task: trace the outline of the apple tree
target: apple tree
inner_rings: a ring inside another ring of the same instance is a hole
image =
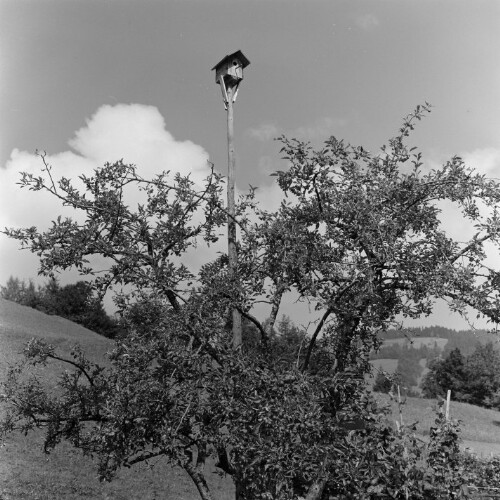
[[[116,306],[127,334],[116,340],[107,363],[99,367],[76,347],[72,358],[64,360],[74,369],[63,373],[57,390],[48,390],[40,379],[22,376],[25,365],[12,368],[1,396],[7,412],[2,425],[3,432],[46,427],[46,451],[64,439],[96,458],[101,479],[111,479],[116,470],[160,456],[187,471],[203,500],[214,498],[206,481],[206,460],[213,459],[218,470],[233,477],[237,499],[362,498],[389,495],[393,498],[432,498],[432,481],[418,463],[423,453],[414,442],[402,442],[397,432],[384,423],[382,413],[364,387],[364,375],[369,372],[369,353],[380,345],[380,333],[404,319],[429,315],[437,298],[446,301],[457,314],[473,311],[496,325],[500,318],[499,297],[500,273],[486,262],[486,245],[498,249],[500,184],[476,172],[456,156],[434,171],[426,168],[420,152],[406,144],[409,133],[430,107],[425,104],[405,119],[397,136],[375,154],[331,137],[319,151],[296,139],[279,138],[288,169],[274,174],[284,199],[276,212],[260,209],[254,189],[240,197],[235,214],[239,232],[237,273],[229,273],[226,253],[206,260],[208,246],[218,248],[228,217],[223,201],[224,179],[211,168],[204,186],[198,186],[189,178],[164,172],[151,179],[142,178],[137,167],[119,161],[97,169],[91,177],[81,176],[81,190],[69,179],[54,180],[54,172],[42,154],[42,175],[22,174],[21,185],[32,191],[47,191],[80,214],[77,218],[57,218],[45,232],[33,227],[3,231],[40,257],[40,272],[49,276],[57,270],[76,269],[101,295],[114,290]],[[307,335],[295,335],[294,355],[282,353],[272,332],[284,304],[291,299],[309,303],[317,318]],[[441,210],[443,202],[451,203],[477,230],[467,241],[458,241],[447,233]],[[55,347],[35,339],[26,346],[25,354],[32,365],[62,360]],[[241,348],[233,349],[231,335],[231,310],[238,309],[248,327]],[[266,322],[255,311],[263,302],[270,308]],[[134,190],[143,198],[135,206],[127,201]],[[413,445],[415,453],[399,453]]]

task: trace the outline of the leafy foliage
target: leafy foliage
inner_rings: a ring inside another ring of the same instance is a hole
[[[378,371],[375,380],[373,387],[373,391],[378,392],[384,393],[386,394],[390,392],[393,386],[393,382],[390,376],[382,371]]]
[[[235,215],[240,232],[237,273],[229,273],[226,254],[200,265],[187,265],[204,256],[206,247],[217,243],[228,217],[222,200],[223,178],[211,170],[203,187],[196,186],[190,178],[164,172],[152,179],[142,179],[135,166],[119,161],[96,170],[92,177],[80,177],[84,193],[65,177],[56,182],[43,154],[44,176],[23,175],[22,184],[33,191],[46,190],[84,215],[78,220],[58,218],[45,233],[34,228],[6,230],[6,234],[40,256],[40,272],[50,276],[55,269],[76,268],[101,295],[113,288],[127,334],[117,340],[107,368],[95,366],[78,350],[67,360],[76,370],[63,374],[58,391],[47,391],[37,379],[23,377],[23,366],[11,370],[3,398],[8,410],[3,430],[46,426],[48,450],[64,438],[98,459],[100,476],[109,480],[118,468],[163,455],[171,463],[184,467],[204,500],[211,498],[203,470],[208,456],[216,457],[219,470],[234,478],[238,499],[343,498],[438,498],[460,485],[460,463],[448,470],[440,457],[457,458],[447,432],[436,432],[428,450],[409,429],[393,429],[363,386],[363,376],[369,369],[369,353],[380,345],[379,333],[397,325],[398,316],[415,318],[430,313],[435,298],[446,299],[452,309],[463,314],[465,304],[498,323],[498,273],[485,265],[484,242],[498,245],[500,186],[465,166],[458,156],[436,171],[425,171],[421,154],[405,145],[406,137],[428,109],[427,104],[405,119],[399,134],[377,156],[331,137],[319,152],[296,140],[280,139],[290,169],[275,174],[286,199],[275,213],[259,209],[253,190],[240,198]],[[321,317],[307,336],[283,321],[275,328],[282,302],[290,295],[313,306]],[[441,225],[438,202],[452,201],[479,230],[470,241],[462,243],[449,238]],[[25,351],[29,362],[37,364],[60,360],[54,347],[33,341]],[[238,309],[247,323],[243,348],[234,350],[231,341],[231,310]],[[270,308],[270,317],[264,324],[256,316],[256,307],[264,301]],[[133,189],[142,198],[136,207],[127,202]]]
[[[5,299],[30,307],[35,308],[39,307],[41,299],[35,287],[33,280],[29,280],[27,284],[25,282],[11,276],[8,280],[5,286],[0,286],[0,296]]]

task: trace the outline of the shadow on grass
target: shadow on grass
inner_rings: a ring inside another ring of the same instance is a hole
[[[496,426],[500,427],[500,421],[492,421],[492,424]]]

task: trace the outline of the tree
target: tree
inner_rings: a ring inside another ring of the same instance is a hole
[[[16,302],[20,304],[35,308],[39,306],[40,302],[39,294],[35,287],[33,280],[29,280],[27,285],[25,282],[11,276],[8,280],[5,287],[1,286],[1,295],[4,299]]]
[[[440,396],[444,397],[450,389],[455,400],[459,401],[463,400],[466,382],[468,376],[466,370],[466,361],[459,349],[455,349],[444,359],[436,359],[431,363],[429,371],[422,382],[422,389],[424,397],[433,398]]]
[[[407,393],[413,393],[412,388],[418,386],[418,379],[420,376],[422,371],[422,367],[419,362],[418,351],[414,349],[405,349],[401,358],[399,358],[396,372],[398,375],[401,386],[404,387]]]
[[[118,333],[119,328],[115,321],[109,317],[103,307],[100,299],[94,296],[92,287],[90,283],[84,281],[80,281],[74,284],[69,284],[55,291],[55,295],[50,298],[54,308],[52,313],[59,315],[84,326],[89,329],[108,337],[112,338]]]
[[[380,345],[378,333],[396,325],[398,316],[416,318],[431,312],[435,298],[448,299],[451,309],[463,314],[466,304],[495,323],[499,321],[498,296],[499,274],[485,265],[484,242],[498,246],[500,186],[465,166],[457,156],[435,171],[424,170],[421,154],[405,144],[407,136],[429,107],[425,105],[406,118],[398,135],[377,155],[330,137],[319,152],[296,140],[280,139],[290,169],[275,174],[286,199],[275,213],[259,209],[253,189],[239,200],[235,214],[240,233],[237,273],[229,273],[226,254],[189,270],[187,255],[204,255],[204,245],[215,245],[228,218],[222,201],[223,179],[212,170],[202,188],[187,177],[162,173],[152,179],[141,178],[136,167],[119,161],[96,170],[92,177],[81,177],[86,192],[81,192],[66,178],[54,183],[51,168],[43,154],[44,176],[23,175],[21,184],[34,191],[46,190],[83,214],[85,220],[57,219],[45,233],[34,228],[6,230],[6,234],[41,256],[40,271],[48,276],[56,269],[76,268],[101,294],[113,289],[128,333],[116,342],[107,369],[93,364],[77,349],[71,362],[76,373],[64,373],[58,394],[46,392],[36,381],[22,379],[20,368],[10,372],[3,398],[9,410],[2,428],[6,431],[45,426],[47,450],[63,439],[99,458],[100,476],[109,479],[117,469],[162,455],[188,472],[203,499],[212,498],[203,471],[208,456],[216,457],[218,469],[234,478],[237,499],[284,499],[301,497],[312,500],[334,495],[353,498],[375,493],[421,498],[420,472],[410,477],[399,449],[409,449],[378,417],[379,409],[364,391],[363,374],[370,370],[369,352]],[[270,339],[282,304],[291,293],[296,300],[309,302],[321,315],[293,362],[277,363]],[[461,243],[448,237],[441,224],[438,202],[452,201],[479,230],[469,242]],[[231,345],[231,311],[235,309],[259,332],[253,343],[234,351]],[[60,358],[52,346],[33,340],[25,351],[32,364]],[[127,191],[136,188],[143,198],[136,208],[125,204]],[[270,306],[269,320],[263,324],[254,309],[264,301]],[[107,270],[93,269],[92,258],[98,254],[109,264]],[[485,216],[478,205],[490,211]]]
[[[14,278],[13,276],[10,276],[5,286],[1,286],[1,295],[4,299],[19,303],[21,303],[23,296],[23,286],[21,282],[18,278]]]
[[[384,393],[386,394],[390,392],[393,385],[393,381],[382,371],[378,371],[375,380],[373,387],[373,391],[378,392]]]
[[[59,303],[59,299],[61,294],[61,286],[59,282],[55,277],[51,277],[47,282],[40,292],[40,303],[40,310],[47,314],[54,315],[60,315]]]
[[[500,389],[500,354],[491,341],[484,345],[478,344],[475,350],[466,360],[466,373],[465,394],[464,401],[477,405],[489,407],[495,404],[495,395]]]
[[[447,389],[451,390],[455,400],[486,407],[497,407],[497,394],[500,389],[500,354],[491,341],[484,345],[477,343],[476,348],[470,356],[464,357],[459,349],[454,349],[445,359],[437,360],[431,365],[429,372],[424,379],[422,388],[425,397],[445,396]]]

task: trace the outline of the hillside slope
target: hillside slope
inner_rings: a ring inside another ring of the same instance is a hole
[[[199,497],[193,484],[182,470],[168,466],[164,459],[155,460],[148,464],[138,464],[130,469],[120,471],[116,480],[110,483],[100,483],[97,479],[96,464],[65,442],[48,455],[43,454],[43,432],[36,431],[27,436],[17,433],[9,435],[0,447],[0,500],[81,500],[85,499],[128,500],[151,500],[162,497],[166,500],[195,500]],[[60,354],[68,356],[74,343],[79,343],[89,358],[96,362],[105,361],[105,353],[113,347],[112,341],[68,320],[55,316],[50,316],[33,309],[0,298],[0,383],[4,377],[9,365],[21,360],[24,343],[33,337],[42,338],[57,347]],[[209,479],[215,495],[222,500],[234,498],[231,482],[214,474]],[[51,361],[43,370],[36,370],[49,385],[54,385],[60,372],[69,366]]]
[[[474,453],[487,456],[491,454],[500,455],[500,412],[495,410],[483,408],[465,403],[456,402],[451,400],[450,413],[451,418],[460,422],[462,445],[462,449],[468,449]],[[402,416],[405,424],[416,424],[417,435],[428,436],[430,428],[435,425],[436,413],[436,399],[411,398],[403,398]],[[374,393],[375,397],[380,403],[388,405],[391,411],[391,418],[395,421],[400,421],[400,414],[397,401],[386,394]]]
[[[31,308],[0,298],[0,380],[3,378],[9,365],[21,359],[24,345],[33,337],[42,338],[55,346],[61,355],[68,356],[73,346],[77,343],[81,345],[84,351],[91,360],[97,362],[103,362],[107,351],[112,348],[112,341],[68,320],[57,316],[51,316]],[[48,374],[50,378],[55,377],[60,368],[56,366],[48,366]]]

